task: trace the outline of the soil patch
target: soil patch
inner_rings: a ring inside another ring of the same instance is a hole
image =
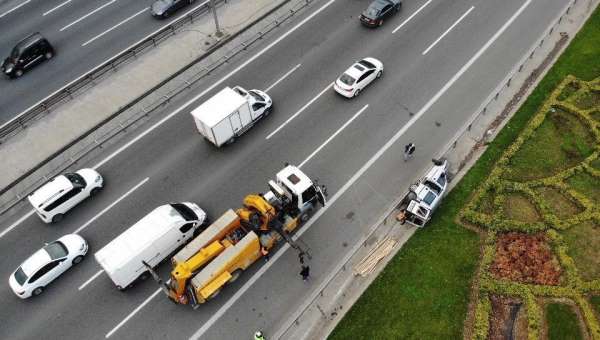
[[[586,172],[579,172],[567,179],[567,184],[576,190],[584,195],[595,203],[600,205],[600,179],[595,177],[591,175]]]
[[[543,285],[557,285],[560,283],[561,269],[558,261],[552,252],[550,247],[546,241],[544,234],[534,234],[532,235],[514,232],[510,232],[501,235],[497,238],[495,259],[490,268],[490,272],[496,277],[502,279],[506,279],[518,282]]]
[[[521,307],[521,302],[515,299],[506,297],[496,296],[495,295],[490,297],[492,308],[490,319],[490,327],[488,340],[498,340],[513,339],[513,330],[518,313]]]
[[[505,214],[508,219],[525,222],[529,222],[531,223],[535,222],[540,221],[541,217],[534,204],[525,196],[521,194],[516,193],[512,193],[507,195],[504,205],[503,209]]]
[[[564,239],[568,246],[568,255],[573,258],[580,274],[586,280],[600,279],[600,227],[594,221],[590,220],[573,226],[569,229],[562,232]]]
[[[554,188],[548,187],[542,187],[535,190],[542,196],[542,197],[546,203],[551,209],[553,214],[562,219],[566,219],[571,217],[582,212],[584,208],[577,204],[572,200],[558,190]]]

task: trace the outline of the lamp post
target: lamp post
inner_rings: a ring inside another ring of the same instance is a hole
[[[216,11],[216,7],[215,0],[210,0],[210,4],[211,10],[212,10],[216,28],[215,36],[218,38],[220,38],[223,34],[220,29],[217,15]]]

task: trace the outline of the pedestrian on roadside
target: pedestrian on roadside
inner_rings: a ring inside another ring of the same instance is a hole
[[[404,158],[405,163],[408,159],[412,158],[414,152],[416,148],[414,142],[413,144],[412,142],[406,145],[405,144],[404,157]]]
[[[301,266],[302,265],[304,264],[304,252],[300,252],[298,255]]]
[[[304,282],[306,282],[308,279],[310,274],[309,273],[310,269],[309,266],[305,265],[302,265],[300,275],[301,275]]]
[[[260,331],[255,332],[254,336],[254,340],[266,340],[262,332],[262,331],[258,330]]]

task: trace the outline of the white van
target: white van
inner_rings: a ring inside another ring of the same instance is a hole
[[[184,202],[182,203],[173,203],[159,206],[101,249],[94,254],[96,261],[100,264],[119,290],[123,290],[133,285],[136,280],[147,277],[148,273],[142,261],[144,261],[154,268],[163,260],[189,241],[196,232],[202,232],[208,221],[205,213],[196,203]]]

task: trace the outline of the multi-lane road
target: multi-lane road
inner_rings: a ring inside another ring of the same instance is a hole
[[[152,0],[135,1],[125,0],[5,0],[0,2],[0,56],[2,60],[7,56],[17,42],[34,32],[41,32],[55,47],[57,55],[50,61],[39,66],[17,79],[0,78],[0,126],[15,116],[72,81],[78,78],[140,40],[173,21],[179,16],[206,2],[202,0],[197,0],[190,6],[184,8],[174,16],[165,20],[158,20],[152,17],[149,10]]]
[[[45,225],[34,215],[24,206],[20,214],[0,220],[0,277],[7,278],[21,261],[44,243],[76,230],[91,243],[90,255],[156,206],[169,201],[191,200],[198,203],[214,218],[228,208],[237,208],[247,193],[266,191],[266,183],[286,162],[301,165],[302,169],[328,186],[330,203],[302,229],[300,240],[311,249],[311,279],[307,284],[300,281],[298,260],[294,252],[282,248],[266,263],[258,263],[212,301],[195,310],[171,303],[152,281],[143,282],[125,293],[118,292],[91,256],[59,278],[41,296],[23,301],[14,296],[7,284],[1,285],[0,338],[21,339],[43,338],[54,339],[179,339],[183,338],[222,339],[248,339],[257,328],[274,335],[341,260],[397,195],[419,176],[483,100],[535,42],[566,5],[567,0],[424,0],[406,1],[401,12],[378,29],[365,29],[356,18],[369,1],[320,0],[268,39],[197,86],[186,97],[172,103],[156,118],[101,154],[93,163],[106,179],[106,188],[100,195],[73,210],[57,225]],[[217,150],[198,136],[188,111],[227,84],[268,90],[275,103],[275,111],[232,145]],[[385,75],[352,100],[343,99],[330,88],[332,81],[353,62],[365,56],[378,57],[385,65]],[[403,145],[411,140],[417,145],[416,157],[405,164],[402,160]],[[169,265],[158,268],[162,277],[168,276]]]

